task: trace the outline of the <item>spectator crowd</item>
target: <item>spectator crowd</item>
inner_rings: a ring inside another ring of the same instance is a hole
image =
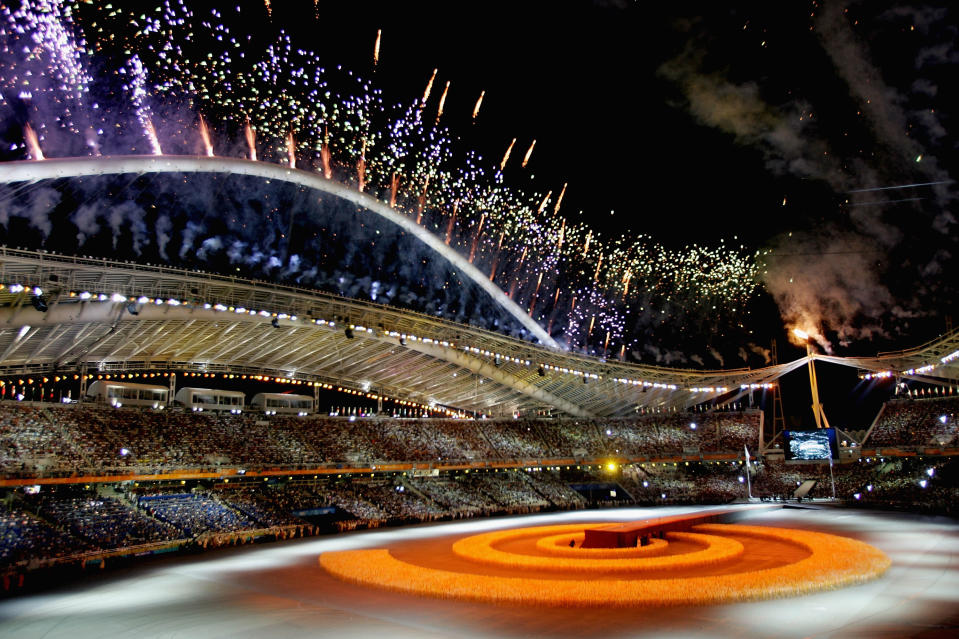
[[[157,473],[226,467],[318,469],[317,474],[295,473],[247,478],[47,484],[39,480],[35,489],[9,488],[0,496],[0,571],[6,588],[28,569],[131,549],[219,545],[396,524],[596,506],[603,502],[589,486],[603,486],[612,503],[637,505],[725,503],[751,495],[764,499],[792,499],[802,482],[814,482],[807,497],[837,497],[852,503],[955,515],[959,494],[959,463],[943,456],[869,457],[841,465],[757,462],[747,469],[741,460],[712,461],[702,453],[738,452],[758,441],[759,412],[643,415],[632,419],[504,420],[294,418],[77,407],[41,407],[5,402],[0,403],[0,475],[6,479],[148,471]],[[958,399],[890,401],[864,444],[874,447],[946,446],[955,439]],[[389,462],[412,462],[416,467],[384,472],[355,472]],[[604,456],[630,461],[601,467],[583,462]],[[437,463],[460,464],[460,469],[429,469]],[[662,457],[691,456],[694,461],[662,461]]]

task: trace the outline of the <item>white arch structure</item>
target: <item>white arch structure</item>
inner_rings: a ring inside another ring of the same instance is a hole
[[[180,173],[224,173],[249,176],[281,181],[328,193],[360,206],[395,224],[418,239],[476,284],[543,344],[554,349],[562,350],[559,344],[498,287],[466,259],[430,232],[376,198],[314,173],[264,162],[237,158],[201,156],[108,156],[48,159],[37,161],[3,162],[0,183],[34,182],[43,180],[113,174]]]

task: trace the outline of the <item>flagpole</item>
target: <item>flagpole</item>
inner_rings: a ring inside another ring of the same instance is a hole
[[[836,498],[836,492],[835,481],[833,471],[833,459],[831,453],[830,454],[829,463],[830,473],[832,488],[832,497],[834,501]]]

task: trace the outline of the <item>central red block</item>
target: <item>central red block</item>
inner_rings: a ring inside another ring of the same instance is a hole
[[[718,511],[713,513],[664,517],[610,525],[599,528],[585,530],[585,537],[581,548],[625,548],[646,545],[651,537],[663,538],[667,532],[688,531],[692,526],[705,523],[721,523],[737,516],[740,511]]]

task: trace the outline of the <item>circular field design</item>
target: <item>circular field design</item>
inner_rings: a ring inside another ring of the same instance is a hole
[[[431,546],[327,552],[319,556],[319,564],[332,575],[348,582],[422,596],[462,600],[533,605],[598,607],[704,605],[791,596],[861,583],[879,577],[891,564],[887,556],[876,548],[850,538],[796,529],[712,523],[695,525],[687,532],[667,532],[664,539],[651,539],[650,545],[626,548],[580,548],[586,529],[606,527],[609,523],[533,527],[505,530],[438,542]]]

